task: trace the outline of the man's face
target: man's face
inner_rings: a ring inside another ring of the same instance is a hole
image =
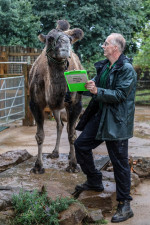
[[[111,41],[113,38],[110,34],[110,37],[109,35],[103,44],[102,47],[104,50],[104,56],[108,58],[109,58],[113,55],[116,50],[116,47],[118,46],[113,45],[111,42]]]

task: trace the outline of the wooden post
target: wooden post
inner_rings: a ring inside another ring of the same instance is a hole
[[[34,120],[29,107],[29,85],[28,83],[29,73],[31,66],[32,65],[24,64],[22,65],[23,69],[23,73],[25,78],[25,119],[23,119],[23,126],[33,126],[34,124]]]
[[[0,64],[0,72],[1,76],[5,77],[5,73],[7,73],[7,66],[4,64]],[[7,58],[7,56],[6,51],[0,51],[0,62],[5,62]],[[0,106],[1,110],[3,108],[5,108],[5,101],[1,102],[0,101]],[[5,116],[5,115],[4,111],[0,111],[0,115],[1,117],[4,116]],[[4,81],[0,81],[0,86],[2,86],[3,82]],[[4,95],[1,95],[1,98],[4,98]]]
[[[8,52],[6,51],[1,51],[0,54],[0,62],[7,62],[8,58]],[[5,64],[1,64],[0,67],[0,74],[3,75],[7,73],[7,65]]]

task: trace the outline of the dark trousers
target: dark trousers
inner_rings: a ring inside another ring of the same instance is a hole
[[[77,161],[78,164],[80,164],[82,171],[87,175],[87,179],[93,184],[97,185],[102,180],[102,176],[101,172],[96,169],[94,163],[92,149],[94,149],[104,141],[99,140],[95,140],[96,135],[98,130],[100,118],[100,114],[95,114],[87,124],[83,131],[80,135],[76,140],[74,144],[75,145],[75,149]],[[116,189],[117,201],[130,200],[132,200],[132,197],[130,195],[130,188],[131,182],[130,173],[130,169],[128,161],[128,140],[124,140],[120,141],[105,141],[107,148],[109,156],[111,160],[113,166],[115,179],[116,183]]]

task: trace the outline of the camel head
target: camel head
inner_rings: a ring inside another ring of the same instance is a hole
[[[58,22],[57,20],[57,25],[56,29],[51,30],[47,35],[40,34],[38,37],[41,42],[45,43],[46,47],[47,57],[51,57],[59,61],[60,60],[64,60],[69,58],[70,56],[71,49],[71,45],[77,41],[82,39],[84,35],[83,31],[81,29],[77,28],[73,29],[68,29],[70,28],[70,24],[67,21],[63,20],[59,20]]]

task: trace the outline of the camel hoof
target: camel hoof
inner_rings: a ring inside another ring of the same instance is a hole
[[[72,173],[79,173],[80,172],[80,168],[76,165],[73,166],[69,165],[66,169],[67,172]]]
[[[38,169],[40,168],[35,168],[35,167],[31,169],[30,172],[30,173],[39,174],[44,174],[45,173],[45,169],[44,168]]]
[[[54,158],[59,158],[59,153],[57,152],[53,152],[49,154],[48,154],[47,158],[56,159]]]

